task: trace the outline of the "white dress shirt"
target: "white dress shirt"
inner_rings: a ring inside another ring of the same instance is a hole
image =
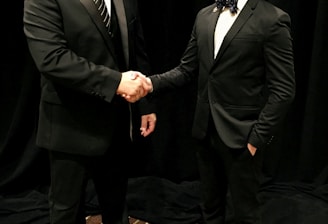
[[[106,6],[109,16],[111,16],[111,0],[104,0],[106,5]]]
[[[231,27],[245,5],[248,0],[238,0],[237,6],[238,8],[237,13],[231,13],[229,9],[230,8],[224,7],[218,19],[215,30],[214,35],[214,58],[215,58],[219,50],[225,36]]]

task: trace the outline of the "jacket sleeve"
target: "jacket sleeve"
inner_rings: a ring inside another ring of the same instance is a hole
[[[278,11],[278,18],[275,23],[269,26],[264,45],[264,53],[266,74],[268,91],[268,99],[257,121],[253,127],[249,136],[249,143],[259,148],[263,148],[267,144],[269,144],[274,137],[277,128],[284,118],[295,96],[295,84],[294,69],[293,52],[292,39],[290,29],[290,17],[285,13],[281,11]]]
[[[64,31],[64,24],[67,14],[63,14],[63,8],[75,7],[74,11],[71,16],[81,12],[86,13],[81,5],[74,5],[76,1],[58,2],[54,0],[26,0],[24,3],[24,13],[23,17],[24,31],[31,54],[38,69],[45,78],[55,84],[58,84],[72,90],[77,91],[91,95],[95,95],[109,102],[110,102],[116,94],[116,90],[121,80],[121,73],[104,65],[94,63],[88,58],[82,57],[70,48],[66,36],[68,35]],[[76,42],[78,42],[78,34],[73,33],[76,37]],[[79,34],[84,36],[84,33]],[[78,43],[73,44],[78,45]]]

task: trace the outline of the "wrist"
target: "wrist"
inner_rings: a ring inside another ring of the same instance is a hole
[[[149,92],[152,93],[153,91],[153,87],[151,79],[148,77],[146,79],[147,83],[151,86],[151,88]]]

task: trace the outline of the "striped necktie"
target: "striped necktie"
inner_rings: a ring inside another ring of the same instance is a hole
[[[107,29],[108,27],[109,29],[110,23],[110,17],[106,7],[106,5],[104,1],[105,0],[93,0],[102,19]]]

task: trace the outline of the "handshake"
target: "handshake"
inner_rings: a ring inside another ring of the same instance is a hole
[[[137,101],[141,98],[145,96],[154,89],[151,81],[152,80],[141,73],[136,71],[129,71],[127,72],[122,73],[122,76],[121,81],[117,89],[117,94],[121,96],[126,100],[131,103],[133,103]]]

